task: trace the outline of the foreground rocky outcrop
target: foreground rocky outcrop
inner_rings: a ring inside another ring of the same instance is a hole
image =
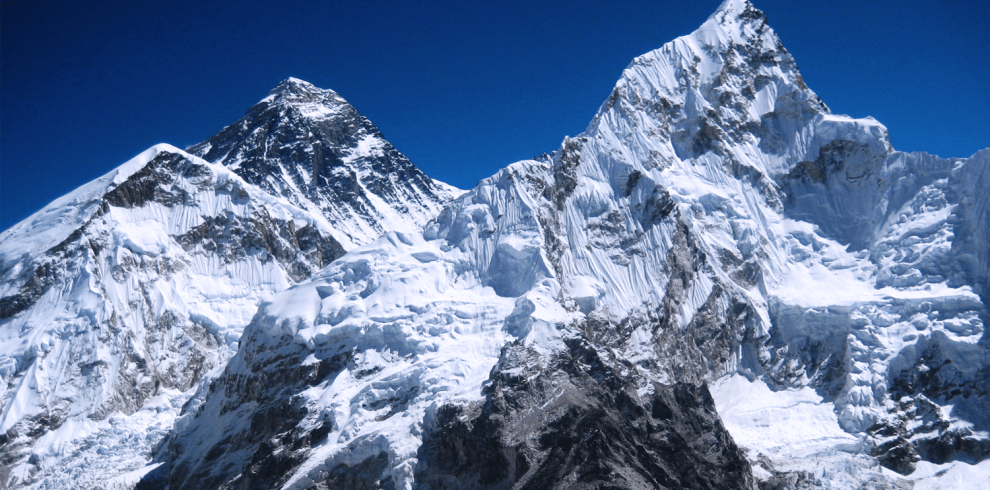
[[[566,488],[610,489],[669,488],[753,488],[755,484],[747,461],[721,423],[707,387],[684,383],[668,386],[653,382],[643,391],[627,376],[633,365],[600,352],[586,340],[577,338],[566,340],[567,350],[557,354],[544,366],[540,355],[515,342],[504,348],[489,384],[484,387],[485,401],[464,406],[454,404],[439,406],[424,422],[423,443],[418,452],[417,489]]]

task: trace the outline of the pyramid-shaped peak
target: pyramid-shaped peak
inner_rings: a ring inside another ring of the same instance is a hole
[[[320,105],[331,107],[347,104],[346,100],[332,90],[320,88],[306,81],[291,77],[282,81],[272,89],[262,103],[277,103],[295,105],[302,103],[316,103]]]
[[[695,32],[686,37],[691,38],[705,46],[711,47],[724,54],[725,50],[734,45],[755,45],[767,50],[774,51],[779,47],[779,40],[770,28],[766,15],[748,0],[725,0],[721,4]]]
[[[709,18],[707,22],[702,26],[702,30],[714,28],[725,32],[737,40],[748,39],[759,36],[769,29],[766,15],[748,0],[725,0]]]
[[[281,82],[269,92],[272,95],[288,93],[297,94],[320,92],[324,91],[314,85],[306,81],[293,77],[289,77]]]
[[[776,34],[770,26],[764,13],[756,8],[750,0],[724,0],[717,9],[694,32],[676,39],[655,50],[634,59],[629,68],[639,67],[650,72],[656,72],[656,62],[668,66],[673,70],[670,74],[700,70],[701,79],[711,81],[712,76],[718,76],[724,66],[735,56],[742,56],[749,60],[747,66],[754,67],[770,62],[792,62]],[[662,76],[657,82],[671,90],[686,81]],[[638,75],[626,71],[624,78]]]
[[[725,13],[731,13],[740,14],[750,10],[756,10],[752,3],[748,0],[725,0],[716,10],[712,15],[713,17]]]

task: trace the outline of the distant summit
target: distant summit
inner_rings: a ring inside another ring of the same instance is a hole
[[[281,82],[268,93],[272,94],[286,92],[332,92],[330,89],[320,89],[308,82],[294,77],[289,77]]]
[[[276,104],[304,104],[308,103],[315,104],[328,108],[349,105],[341,96],[332,90],[326,89],[321,89],[310,83],[299,79],[290,77],[276,85],[262,102],[266,101]]]
[[[203,142],[187,149],[209,161],[225,165],[250,182],[275,195],[284,197],[297,206],[323,215],[335,225],[337,239],[348,248],[369,242],[387,230],[414,232],[438,213],[442,205],[459,193],[457,189],[429,178],[386,140],[374,125],[334,91],[322,89],[302,80],[290,78],[279,83],[268,96],[249,109],[245,117]]]

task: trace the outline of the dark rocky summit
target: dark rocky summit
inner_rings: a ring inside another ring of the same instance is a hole
[[[305,81],[291,78],[282,82],[264,99],[249,109],[244,117],[207,140],[190,147],[188,151],[209,161],[227,166],[247,181],[274,195],[284,197],[297,206],[322,214],[355,244],[364,244],[385,231],[412,231],[433,217],[443,204],[453,198],[456,190],[429,177],[392,146],[372,123],[333,90],[320,89]]]

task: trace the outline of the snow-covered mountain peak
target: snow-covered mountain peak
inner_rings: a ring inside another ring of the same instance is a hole
[[[708,20],[715,19],[720,22],[726,22],[726,18],[736,18],[748,13],[755,16],[764,17],[762,12],[756,9],[750,0],[724,0],[709,17]]]
[[[438,213],[442,205],[460,191],[427,176],[391,145],[374,125],[334,91],[321,89],[301,80],[291,78],[282,82],[265,98],[250,108],[244,117],[207,140],[189,148],[189,152],[228,167],[248,181],[275,195],[284,197],[297,206],[325,216],[339,230],[335,237],[348,249],[371,241],[387,230],[415,232]]]
[[[317,87],[310,82],[293,77],[290,77],[278,83],[270,92],[270,95],[296,93],[296,94],[333,92],[332,90],[326,89],[321,89]]]
[[[751,178],[764,182],[758,186],[770,201],[780,200],[777,190],[797,165],[822,158],[822,151],[828,144],[863,147],[865,153],[881,157],[893,151],[885,126],[873,119],[835,115],[804,82],[796,63],[767,22],[766,16],[747,1],[727,1],[696,30],[632,60],[582,136],[614,147],[621,146],[635,170],[663,169],[682,161],[694,165],[707,165],[706,154],[729,159],[739,172],[748,167]],[[610,158],[599,161],[608,167]],[[612,170],[600,169],[606,175]]]
[[[64,196],[0,235],[0,462],[0,486],[94,487],[100,471],[78,476],[80,468],[134,468],[170,427],[181,405],[213,367],[224,365],[260,302],[304,279],[359,243],[371,241],[384,229],[413,230],[430,219],[457,190],[428,178],[384,139],[375,127],[337,94],[291,78],[252,108],[244,118],[205,143],[189,150],[217,160],[213,162],[166,144],[157,145],[97,179]],[[114,432],[117,425],[126,427],[134,437]]]
[[[303,80],[291,77],[279,83],[267,96],[248,112],[259,110],[268,105],[278,106],[284,110],[290,110],[297,111],[302,117],[320,119],[333,116],[349,109],[353,110],[348,102],[333,90],[319,88],[312,84]]]
[[[52,477],[52,486],[65,488],[75,465],[86,462],[87,437],[111,441],[114,424],[138,424],[139,439],[112,442],[119,449],[105,454],[104,466],[131,465],[167,430],[187,391],[230,356],[240,333],[262,300],[319,270],[344,252],[324,216],[311,214],[244,181],[228,168],[207,162],[174,146],[158,145],[53,203],[0,236],[0,459],[4,460],[1,484],[25,485]],[[76,484],[94,486],[85,478]],[[67,463],[66,454],[79,457]]]

